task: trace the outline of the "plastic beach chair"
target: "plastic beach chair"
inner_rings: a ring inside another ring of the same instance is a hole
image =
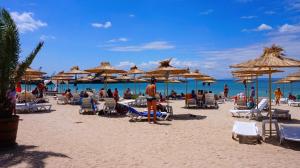
[[[295,126],[285,125],[281,124],[280,127],[280,144],[282,144],[286,141],[291,141],[300,142],[300,126]]]
[[[267,107],[268,103],[267,99],[262,99],[258,105],[258,106],[253,109],[245,110],[233,110],[235,109],[230,110],[230,114],[231,112],[232,116],[236,116],[241,117],[242,114],[246,115],[246,116],[251,114],[255,114],[255,112],[258,118],[260,114],[261,115],[262,110],[266,107]]]
[[[247,122],[235,121],[234,126],[233,124],[232,134],[232,138],[235,139],[237,139],[234,137],[237,137],[241,143],[241,139],[244,138],[255,138],[256,141],[259,142],[260,134],[259,136],[258,129],[255,122]]]

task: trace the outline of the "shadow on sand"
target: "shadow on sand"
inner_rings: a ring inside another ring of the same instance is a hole
[[[300,151],[300,143],[298,142],[288,141],[284,141],[284,143],[282,144],[279,143],[279,139],[277,138],[273,138],[271,139],[270,139],[266,141],[265,142],[265,143],[280,147],[287,149],[290,149],[296,151]]]
[[[201,120],[207,118],[207,116],[196,115],[192,114],[174,114],[172,117],[173,120]]]
[[[21,163],[26,163],[28,168],[29,167],[41,167],[41,168],[45,167],[45,164],[44,159],[48,158],[49,157],[56,157],[71,158],[63,154],[47,151],[38,151],[33,149],[37,147],[38,146],[28,145],[17,145],[16,143],[16,145],[10,148],[1,148],[0,151],[0,163],[1,167],[10,167],[15,166]]]

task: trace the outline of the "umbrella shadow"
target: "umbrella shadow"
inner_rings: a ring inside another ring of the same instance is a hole
[[[56,157],[67,158],[71,159],[67,155],[60,153],[53,152],[49,151],[43,151],[33,150],[38,146],[30,145],[18,145],[16,144],[15,146],[11,148],[1,149],[0,152],[0,163],[1,167],[10,167],[15,166],[21,163],[25,163],[29,165],[26,167],[41,167],[41,168],[45,167],[45,162],[44,160],[50,157]]]
[[[157,125],[168,126],[173,124],[164,122],[166,120],[159,120],[153,125]],[[141,122],[147,122],[149,121],[145,118],[143,119],[139,119],[137,120],[131,119],[128,121],[132,123]]]
[[[206,116],[199,115],[189,114],[174,114],[172,117],[173,120],[200,120],[205,119],[208,117]]]
[[[16,113],[19,114],[26,114],[24,115],[29,114],[45,114],[50,113],[54,111],[57,111],[53,109],[49,110],[45,110],[32,112],[33,111],[20,111]]]
[[[288,141],[284,141],[284,143],[282,144],[279,143],[279,139],[277,138],[273,138],[270,140],[265,141],[265,143],[280,147],[287,149],[293,150],[296,151],[300,151],[300,143],[298,142]]]

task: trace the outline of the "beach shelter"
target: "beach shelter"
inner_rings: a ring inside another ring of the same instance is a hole
[[[75,76],[74,85],[76,93],[78,88],[77,87],[77,78],[78,76],[76,75],[83,74],[91,74],[89,72],[85,71],[79,69],[79,66],[73,66],[70,70],[70,71],[64,73],[67,74],[74,75]]]
[[[60,72],[55,75],[51,77],[51,80],[58,82],[56,84],[57,88],[58,86],[59,81],[67,81],[67,82],[73,79],[73,75],[63,73],[65,72],[63,71]],[[69,87],[69,86],[70,85],[66,86]]]
[[[88,69],[84,71],[86,71],[92,73],[96,73],[103,74],[105,75],[104,82],[105,90],[107,87],[107,82],[108,84],[107,78],[108,80],[107,75],[110,74],[116,74],[121,73],[125,73],[127,72],[123,70],[117,69],[111,66],[109,62],[101,62],[100,65],[94,68]]]
[[[290,76],[287,77],[283,79],[291,82],[290,87],[291,93],[293,90],[292,83],[300,81],[300,77]]]
[[[167,98],[168,99],[168,81],[170,75],[179,75],[185,73],[189,72],[188,71],[187,69],[182,69],[176,68],[170,65],[171,59],[166,60],[162,61],[158,64],[160,64],[156,69],[151,71],[147,72],[147,74],[163,74],[166,80],[166,90]],[[167,99],[167,105],[168,103],[169,105],[169,103]]]
[[[135,64],[134,67],[133,65],[127,73],[128,74],[133,75],[134,81],[134,92],[136,95],[136,75],[138,74],[142,74],[145,72],[139,69],[138,68]]]
[[[205,86],[206,83],[208,83],[209,85],[212,83],[206,82],[205,82],[203,81],[207,81],[211,80],[215,81],[215,79],[213,77],[203,74],[203,76],[195,78],[195,80],[199,80],[203,82],[203,86]]]
[[[243,63],[233,65],[230,67],[237,68],[260,67],[264,68],[268,68],[269,72],[268,74],[269,76],[269,109],[270,123],[272,119],[272,112],[271,108],[272,98],[272,74],[271,72],[272,68],[277,68],[296,67],[300,67],[300,61],[298,60],[286,57],[284,53],[282,52],[284,51],[281,47],[274,45],[273,45],[269,48],[265,48],[263,53],[262,56],[256,59],[247,61]],[[272,124],[270,124],[270,138],[272,135]]]
[[[280,79],[280,80],[273,82],[277,84],[282,84],[283,86],[283,95],[285,95],[285,84],[290,84],[290,88],[292,91],[291,87],[292,81],[291,81],[284,79]]]

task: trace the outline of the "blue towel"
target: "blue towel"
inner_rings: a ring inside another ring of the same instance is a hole
[[[143,112],[140,112],[135,109],[131,107],[128,107],[128,111],[132,113],[140,116],[147,117],[148,116],[148,112],[147,111]],[[163,115],[164,114],[160,112],[156,112],[156,116],[158,117],[162,117]],[[154,112],[150,112],[150,116],[153,117],[154,116]]]

